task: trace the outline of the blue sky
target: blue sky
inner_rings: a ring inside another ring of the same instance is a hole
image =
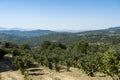
[[[84,30],[99,29],[111,27],[116,26],[120,26],[120,0],[0,0],[0,27],[9,28],[14,28],[33,29],[41,29],[58,30]]]

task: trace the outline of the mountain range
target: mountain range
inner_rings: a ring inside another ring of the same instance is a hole
[[[98,30],[86,31],[73,33],[71,32],[60,32],[48,30],[33,30],[29,31],[13,30],[0,30],[0,41],[8,41],[13,42],[19,44],[23,43],[27,43],[31,45],[32,46],[40,45],[43,41],[56,41],[61,42],[65,44],[69,45],[75,41],[78,40],[84,40],[89,42],[93,42],[93,41],[97,42],[102,41],[113,41],[113,40],[117,42],[118,41],[120,41],[120,27],[109,27],[111,28]]]
[[[33,37],[47,34],[54,33],[55,33],[55,31],[45,30],[36,30],[28,31],[14,30],[1,30],[0,32],[1,34],[5,34],[17,36],[26,37]]]

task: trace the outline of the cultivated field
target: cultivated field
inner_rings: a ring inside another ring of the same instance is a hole
[[[36,80],[112,80],[112,78],[103,74],[99,73],[98,74],[97,72],[95,77],[90,77],[85,74],[82,71],[75,68],[71,68],[70,70],[72,71],[66,72],[64,68],[59,72],[58,72],[51,70],[47,69],[49,68],[44,67],[40,67],[36,68],[36,67],[34,68],[30,68],[28,69],[29,73],[29,79]],[[0,73],[1,71],[0,76],[0,80],[24,80],[24,76],[22,75],[21,75],[20,71],[16,69],[11,65],[9,64],[11,63],[10,60],[12,58],[5,56],[4,59],[3,58],[0,62]]]

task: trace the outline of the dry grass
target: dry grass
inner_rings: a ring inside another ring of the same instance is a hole
[[[45,67],[41,67],[39,68],[30,68],[28,69],[29,73],[29,78],[33,80],[112,80],[112,78],[103,74],[99,73],[98,74],[97,72],[95,77],[90,77],[88,76],[80,70],[79,70],[75,68],[71,68],[70,70],[72,71],[68,72],[65,72],[67,71],[63,68],[60,72],[57,72],[53,70],[49,70],[49,69]],[[0,76],[0,80],[24,80],[23,75],[21,75],[20,71],[11,69],[13,68],[10,63],[8,63],[10,59],[11,58],[6,58],[2,61],[0,61],[0,73],[1,71]]]
[[[33,80],[112,80],[112,78],[103,74],[98,73],[97,72],[96,77],[90,77],[85,74],[79,70],[74,68],[71,68],[71,72],[65,72],[67,71],[63,72],[56,72],[48,69],[44,67],[42,68],[33,68],[29,69],[29,78]],[[1,72],[1,79],[0,80],[24,80],[22,75],[21,75],[20,71],[8,71],[4,72]]]
[[[52,70],[47,69],[49,68],[42,67],[39,75],[30,75],[30,77],[34,80],[112,80],[112,78],[103,74],[98,73],[97,72],[96,77],[90,77],[83,73],[82,71],[75,68],[71,68],[71,71],[69,72],[64,71],[60,72],[56,72]]]

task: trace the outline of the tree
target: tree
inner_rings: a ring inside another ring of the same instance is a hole
[[[15,66],[19,69],[20,69],[21,73],[24,74],[26,68],[30,67],[30,66],[33,62],[34,61],[33,58],[30,53],[21,53],[23,54],[19,55],[13,57],[13,61],[12,61]]]
[[[91,54],[93,55],[88,55],[84,56],[81,60],[80,58],[80,65],[82,70],[87,74],[92,77],[93,77],[95,72],[99,71],[99,65],[97,64],[101,63],[98,61],[100,61],[100,57],[98,53],[98,55]]]
[[[72,66],[72,62],[71,58],[66,58],[65,62],[66,61],[67,72],[68,71],[70,71],[70,67]]]
[[[77,41],[77,43],[76,41],[72,47],[72,52],[75,53],[82,53],[87,54],[87,51],[88,43],[84,41]]]
[[[17,49],[13,49],[12,54],[14,56],[18,56],[22,53]]]
[[[81,61],[83,57],[84,58],[87,54],[88,47],[88,43],[84,41],[76,41],[73,45],[71,51],[72,56],[73,60],[73,63],[74,67],[81,67],[77,65],[79,65],[78,62],[79,61]],[[80,59],[81,60],[79,60],[79,59]]]
[[[53,58],[52,57],[48,57],[47,60],[49,69],[53,69]]]
[[[59,60],[60,59],[54,58],[54,69],[57,71],[55,72],[59,72],[60,71]]]
[[[2,48],[17,48],[18,46],[17,45],[10,42],[5,42],[0,44],[4,47]]]
[[[25,43],[26,44],[21,44],[19,48],[22,49],[26,49],[30,50],[30,46],[29,45]]]
[[[42,49],[45,50],[43,49],[48,49],[48,48],[51,44],[51,42],[49,41],[44,41],[41,45]]]
[[[4,49],[0,49],[0,58],[1,60],[6,53],[7,53]]]
[[[111,50],[106,51],[103,57],[103,65],[104,63],[103,67],[103,71],[102,69],[103,73],[110,75],[113,79],[114,80],[120,80],[120,55],[119,51],[118,51],[114,49],[115,50],[109,49]]]

